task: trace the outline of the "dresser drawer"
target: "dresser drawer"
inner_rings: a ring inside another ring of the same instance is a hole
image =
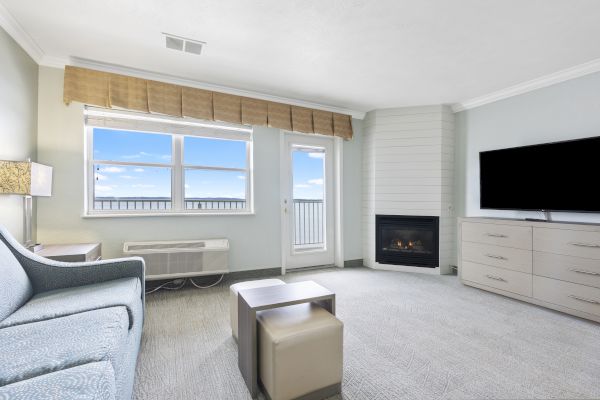
[[[467,261],[463,261],[461,267],[461,275],[462,279],[495,288],[525,296],[531,297],[532,291],[532,275],[520,272],[508,270]]]
[[[494,266],[526,273],[532,273],[532,252],[528,250],[519,249],[499,246],[472,242],[462,242],[462,259],[468,261]]]
[[[465,241],[509,247],[528,250],[532,250],[532,228],[519,226],[493,224],[464,222],[462,225],[462,240]]]
[[[534,252],[533,259],[533,272],[535,275],[547,277],[575,283],[592,286],[600,288],[600,260],[588,259],[542,252]]]
[[[600,289],[568,282],[537,276],[533,276],[533,297],[537,299],[583,312],[600,316]]]
[[[533,235],[534,250],[543,252],[547,252],[557,254],[570,255],[585,258],[600,260],[600,232],[552,229],[550,228],[534,228]]]

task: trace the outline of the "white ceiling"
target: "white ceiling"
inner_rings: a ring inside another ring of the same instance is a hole
[[[214,0],[52,0],[0,0],[4,6],[44,53],[44,59],[76,57],[125,66],[209,83],[361,111],[390,107],[461,102],[600,58],[600,1],[596,0]],[[201,55],[197,56],[165,49],[161,31],[208,42]]]

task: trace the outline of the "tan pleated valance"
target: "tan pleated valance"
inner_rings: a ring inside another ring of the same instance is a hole
[[[346,139],[351,139],[353,134],[351,120],[351,116],[342,114],[222,93],[188,87],[77,67],[65,66],[64,101],[67,105],[74,101],[107,108],[119,108],[143,112],[163,114],[178,117],[185,117],[226,122],[238,124],[266,126],[293,131],[337,136]]]

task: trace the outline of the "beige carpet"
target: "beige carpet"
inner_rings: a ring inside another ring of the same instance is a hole
[[[368,270],[364,268],[347,268],[292,273],[285,276],[286,281],[313,280],[337,292],[337,315],[345,323],[344,350],[343,399],[469,399],[500,398],[505,399],[600,398],[600,325],[563,314],[461,285],[455,276],[436,276]],[[237,346],[229,334],[228,287],[230,281],[219,286],[208,290],[186,289],[154,293],[147,297],[147,312],[135,386],[135,399],[250,399],[237,366]]]

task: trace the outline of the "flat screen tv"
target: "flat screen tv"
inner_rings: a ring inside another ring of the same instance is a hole
[[[479,157],[480,165],[480,208],[487,209],[581,212],[600,212],[600,137],[590,138],[481,152]]]

